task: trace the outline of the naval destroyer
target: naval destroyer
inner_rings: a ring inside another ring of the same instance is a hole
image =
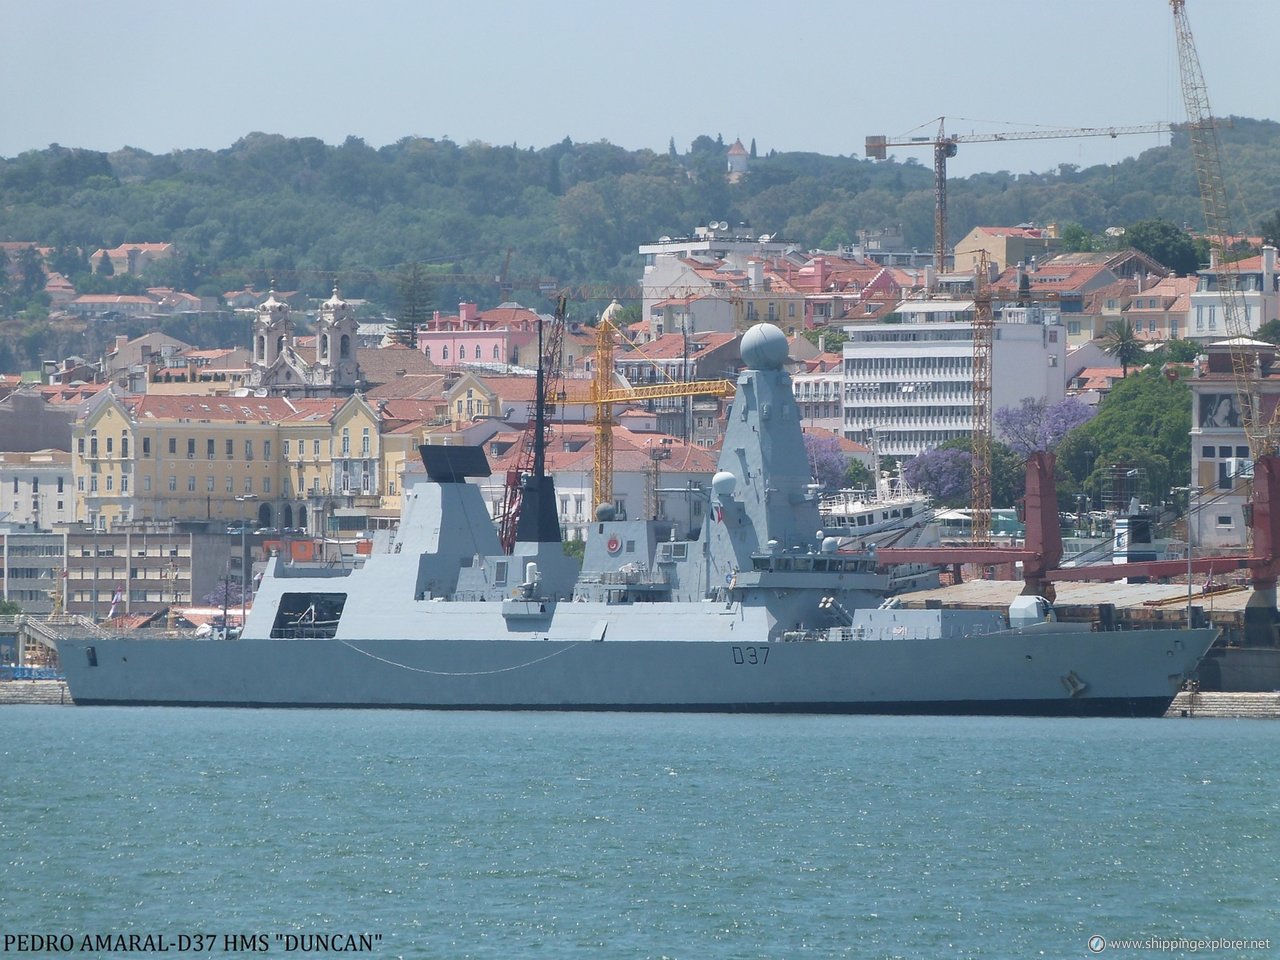
[[[679,539],[670,522],[620,519],[604,507],[593,522],[582,563],[566,554],[559,535],[552,481],[535,460],[514,551],[505,554],[474,478],[490,475],[480,448],[422,446],[425,477],[407,488],[402,518],[390,547],[355,569],[302,567],[271,558],[241,636],[234,639],[71,638],[58,645],[70,692],[77,704],[473,709],[1083,715],[1160,715],[1211,644],[1215,632],[1207,629],[1100,629],[1097,624],[1057,622],[1046,600],[1023,596],[1006,611],[896,608],[893,575],[878,565],[872,546],[852,553],[824,529],[786,362],[787,342],[778,327],[760,323],[743,336],[740,374],[712,489],[700,492],[703,524],[693,539]]]

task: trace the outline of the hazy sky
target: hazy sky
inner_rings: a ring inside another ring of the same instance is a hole
[[[56,144],[110,151],[128,145],[158,154],[177,148],[226,148],[250,131],[317,137],[333,145],[354,134],[376,148],[410,135],[545,147],[566,137],[664,151],[672,137],[682,153],[699,133],[757,143],[757,149],[862,156],[866,135],[932,134],[941,115],[952,133],[1126,125],[1184,119],[1168,0],[1080,0],[1040,3],[1012,0],[808,0],[802,3],[572,0],[541,2],[402,0],[0,0],[0,157]],[[1280,4],[1272,0],[1186,0],[1215,114],[1275,118],[1275,95],[1267,95],[1280,36]],[[1061,163],[1110,163],[1168,141],[1151,135],[964,145],[949,169],[958,177],[981,170],[1045,171]],[[895,155],[932,163],[927,148],[901,148]]]

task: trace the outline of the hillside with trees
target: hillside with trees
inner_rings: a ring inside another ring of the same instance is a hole
[[[407,264],[422,264],[435,306],[450,307],[461,299],[496,303],[498,277],[508,262],[516,299],[540,307],[547,296],[526,278],[550,277],[561,284],[634,284],[642,271],[636,247],[664,235],[684,235],[713,219],[794,240],[805,250],[855,242],[859,230],[901,229],[907,247],[932,247],[933,196],[932,169],[912,157],[884,162],[802,153],[761,153],[735,182],[726,176],[726,145],[721,137],[700,136],[684,151],[629,151],[607,143],[560,143],[540,148],[408,138],[376,150],[354,136],[336,146],[314,139],[252,133],[224,150],[179,150],[160,156],[130,148],[109,154],[57,146],[0,160],[0,238],[51,247],[50,267],[69,277],[80,292],[134,292],[139,278],[109,275],[87,259],[92,251],[128,242],[173,242],[181,255],[156,266],[145,282],[213,296],[246,286],[283,288],[323,296],[337,277],[346,297],[370,300],[377,310],[395,313],[401,300],[400,279]],[[953,180],[949,186],[951,243],[979,224],[1059,223],[1076,249],[1100,245],[1107,227],[1156,220],[1195,226],[1202,218],[1186,133],[1175,133],[1171,143],[1113,165],[1019,174],[1003,171]],[[1241,199],[1240,232],[1280,226],[1280,124],[1237,118],[1221,130],[1230,196]],[[10,268],[0,289],[0,314],[38,323],[44,316],[30,276]]]

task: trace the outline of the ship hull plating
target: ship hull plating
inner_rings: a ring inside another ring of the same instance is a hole
[[[981,638],[821,642],[518,640],[243,640],[221,641],[103,639],[63,641],[62,663],[77,704],[274,707],[845,713],[1088,716],[1157,716],[1163,713],[1180,683],[1213,637],[1206,631],[1154,630],[1070,635],[1070,642],[1052,631],[1031,636],[1014,632]]]

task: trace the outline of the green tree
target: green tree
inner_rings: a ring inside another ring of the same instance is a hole
[[[399,309],[392,333],[393,340],[401,345],[416,348],[417,344],[417,331],[432,319],[432,308],[430,284],[427,273],[421,263],[413,262],[400,272],[398,280]]]
[[[1127,377],[1128,368],[1143,358],[1143,342],[1139,339],[1131,322],[1127,319],[1108,323],[1102,342],[1105,351],[1121,363],[1123,376]]]
[[[1078,223],[1071,222],[1064,225],[1060,230],[1061,248],[1063,252],[1090,252],[1095,249],[1096,241],[1094,235]]]
[[[1280,345],[1280,320],[1272,319],[1260,327],[1254,335],[1258,339]]]
[[[15,616],[19,615],[23,612],[21,605],[14,601],[8,600],[0,600],[0,616]]]
[[[877,479],[871,469],[858,459],[850,459],[843,478],[843,487],[850,489],[862,489],[875,491]]]
[[[115,273],[114,265],[109,255],[104,251],[95,269],[95,273],[100,276],[107,277],[113,276]]]
[[[837,327],[824,327],[801,331],[801,335],[816,347],[820,340],[826,352],[835,353],[842,353],[843,346],[848,338],[847,334],[841,329]]]
[[[1168,220],[1151,219],[1135,222],[1125,229],[1125,243],[1150,256],[1176,273],[1183,275],[1193,275],[1200,264],[1191,235]]]
[[[1280,210],[1275,210],[1260,222],[1259,227],[1263,243],[1280,249]]]
[[[1070,433],[1059,448],[1057,458],[1060,477],[1071,478],[1059,485],[1065,490],[1087,491],[1096,496],[1103,490],[1103,473],[1115,463],[1128,463],[1143,468],[1149,478],[1153,497],[1167,500],[1170,487],[1187,484],[1190,473],[1191,390],[1182,379],[1169,380],[1156,369],[1146,369],[1117,383],[1099,405],[1098,415]]]

